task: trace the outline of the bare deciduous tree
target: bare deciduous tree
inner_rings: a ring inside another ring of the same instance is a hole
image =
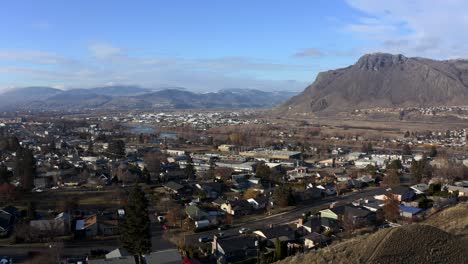
[[[383,208],[385,219],[389,221],[393,222],[397,221],[400,215],[399,208],[400,203],[399,202],[396,198],[392,197],[390,197],[385,200],[385,203]]]

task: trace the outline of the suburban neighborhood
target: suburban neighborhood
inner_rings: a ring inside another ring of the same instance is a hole
[[[193,263],[270,263],[297,254],[320,249],[358,234],[424,221],[441,210],[466,200],[468,189],[467,171],[468,157],[450,151],[451,143],[447,139],[457,138],[464,147],[467,135],[467,129],[447,132],[440,136],[433,133],[430,148],[417,148],[406,134],[394,140],[400,142],[400,149],[386,150],[372,146],[380,143],[360,139],[355,147],[333,147],[324,152],[320,145],[305,148],[289,136],[272,145],[247,143],[240,134],[233,133],[222,142],[204,132],[189,141],[174,130],[157,133],[156,126],[136,124],[116,118],[89,117],[45,118],[30,117],[4,118],[0,126],[1,137],[0,192],[3,207],[0,211],[0,255],[9,262],[30,260],[42,263],[56,259],[65,263]],[[147,214],[148,248],[138,257],[122,236],[127,230],[126,224],[134,215],[132,203],[138,193],[145,206],[142,210]]]

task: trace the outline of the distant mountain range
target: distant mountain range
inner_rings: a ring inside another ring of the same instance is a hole
[[[14,89],[0,94],[0,111],[17,110],[83,110],[88,109],[111,110],[160,109],[203,109],[226,108],[270,108],[282,103],[297,93],[285,91],[279,91],[269,92],[252,89],[227,89],[216,92],[202,93],[196,93],[188,91],[182,88],[168,88],[157,91],[136,86],[109,86],[86,89],[79,89],[63,90],[47,87],[30,87]]]
[[[319,73],[315,81],[301,93],[293,97],[274,110],[278,113],[303,113],[330,114],[357,109],[381,107],[442,106],[468,105],[468,60],[450,60],[440,61],[423,58],[409,58],[402,55],[395,55],[383,53],[366,54],[358,60],[355,64],[348,67]]]

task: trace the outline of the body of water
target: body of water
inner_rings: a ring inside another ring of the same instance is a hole
[[[157,131],[155,127],[151,125],[137,124],[133,125],[130,125],[128,126],[131,133],[138,134],[152,134],[157,133]],[[169,139],[177,139],[178,135],[176,133],[172,133],[162,132],[159,134],[159,138],[162,139],[166,138]]]

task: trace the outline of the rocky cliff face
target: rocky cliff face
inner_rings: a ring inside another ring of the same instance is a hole
[[[298,113],[308,113],[312,112],[325,114],[362,108],[388,107],[427,106],[456,105],[468,105],[468,60],[455,60],[439,61],[422,58],[409,58],[402,55],[396,55],[381,53],[363,55],[354,65],[344,68],[320,73],[314,82],[300,94],[290,99],[276,109],[281,112]]]

